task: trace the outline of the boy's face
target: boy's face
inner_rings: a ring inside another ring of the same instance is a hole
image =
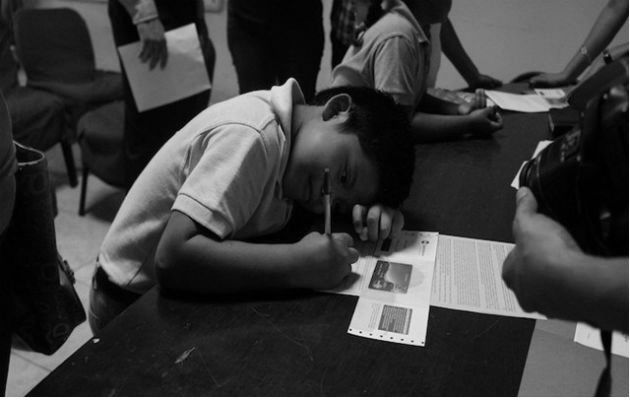
[[[332,201],[334,210],[343,213],[349,213],[355,204],[369,205],[373,203],[377,193],[378,181],[378,173],[375,163],[369,159],[361,147],[357,135],[350,133],[342,133],[340,129],[342,117],[335,117],[328,120],[314,118],[303,124],[295,136],[288,165],[283,180],[284,195],[297,202],[307,210],[319,214],[324,212],[323,197],[321,191],[323,183],[324,169],[329,168],[332,187]]]

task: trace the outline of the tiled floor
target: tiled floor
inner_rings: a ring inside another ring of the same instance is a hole
[[[89,286],[98,249],[123,198],[125,192],[107,185],[94,176],[89,176],[86,208],[88,213],[81,218],[78,213],[80,186],[73,188],[69,186],[62,154],[59,146],[55,146],[46,153],[51,173],[52,183],[55,185],[59,212],[55,220],[57,243],[60,254],[64,257],[75,272],[76,281],[75,287],[86,310],[88,306]],[[6,396],[23,396],[70,355],[93,336],[86,321],[75,329],[69,339],[55,354],[48,356],[25,350],[19,339],[15,336],[10,362],[9,373],[6,391]],[[74,151],[76,165],[80,168],[79,148],[75,146]]]

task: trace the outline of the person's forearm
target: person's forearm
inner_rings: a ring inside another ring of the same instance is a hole
[[[449,18],[442,25],[440,35],[442,46],[442,51],[470,86],[475,81],[479,75],[479,71],[463,47]]]
[[[429,113],[433,114],[454,115],[458,115],[458,109],[459,105],[434,96],[428,93],[424,93],[417,108],[417,111]]]
[[[628,0],[610,0],[606,6],[601,12],[579,50],[575,54],[563,71],[569,79],[574,80],[598,57],[614,37],[627,18],[628,14]]]
[[[200,294],[211,294],[230,293],[251,290],[261,290],[273,288],[289,288],[294,286],[292,279],[291,272],[298,261],[292,249],[296,245],[290,244],[258,244],[233,240],[217,241],[198,233],[189,239],[174,252],[177,254],[166,254],[156,257],[156,270],[159,282],[164,288]]]
[[[567,295],[569,300],[575,303],[576,320],[585,321],[604,329],[617,330],[628,332],[628,258],[607,258],[597,257],[581,254],[577,254],[567,259],[568,268],[564,270],[571,272],[564,278],[570,282],[566,287],[572,288]]]
[[[118,0],[120,4],[124,7],[127,12],[132,19],[133,23],[137,25],[137,24],[155,19],[159,17],[156,6],[155,5],[154,0]]]
[[[416,112],[411,119],[411,131],[415,143],[422,143],[447,140],[452,139],[461,138],[465,133],[469,132],[470,124],[470,118],[467,114],[463,116],[431,114],[420,112]]]

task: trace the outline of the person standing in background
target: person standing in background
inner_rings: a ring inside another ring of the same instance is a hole
[[[256,90],[269,90],[272,86],[285,82],[290,76],[297,80],[307,101],[313,98],[315,91],[324,45],[324,33],[322,21],[322,0],[270,0],[266,1],[254,0],[229,0],[228,5],[228,14],[227,31],[228,45],[237,74],[240,94]]]
[[[139,56],[141,61],[147,63],[147,69],[162,68],[168,63],[168,52],[166,44],[165,32],[191,23],[196,26],[210,81],[212,80],[215,58],[215,52],[205,23],[203,0],[109,0],[108,10],[116,47],[134,42],[142,41],[142,50]],[[128,188],[132,184],[151,158],[172,135],[197,114],[208,106],[210,98],[210,89],[178,101],[160,107],[142,112],[138,112],[122,63],[123,81],[125,106],[124,157]]]

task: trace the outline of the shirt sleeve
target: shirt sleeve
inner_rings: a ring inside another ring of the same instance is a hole
[[[423,85],[424,73],[418,74],[418,68],[424,65],[424,52],[417,54],[413,50],[411,45],[408,40],[401,36],[394,36],[384,41],[380,46],[375,56],[374,69],[374,88],[389,94],[393,97],[396,102],[402,105],[415,107],[416,94]]]
[[[268,150],[259,132],[253,128],[242,125],[231,124],[215,128],[211,135],[200,136],[190,147],[183,170],[188,174],[177,196],[172,208],[183,213],[221,238],[229,237],[245,225],[254,213],[259,204],[270,178],[275,157]]]

